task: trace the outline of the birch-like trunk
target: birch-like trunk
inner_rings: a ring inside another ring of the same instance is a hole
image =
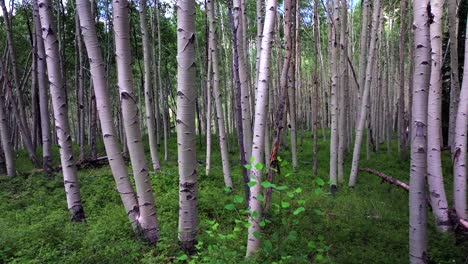
[[[398,101],[398,139],[399,147],[398,147],[400,154],[406,150],[407,144],[407,140],[405,118],[405,99],[404,101],[405,93],[404,91],[405,87],[405,54],[406,22],[406,0],[401,0],[400,5],[400,27],[399,50],[399,78]]]
[[[128,149],[134,175],[139,209],[139,220],[141,228],[145,238],[151,243],[155,243],[159,238],[159,229],[156,217],[156,212],[154,198],[144,150],[140,128],[136,96],[134,95],[132,72],[131,68],[132,64],[130,49],[130,35],[128,13],[128,2],[125,0],[113,0],[112,5],[114,18],[113,23],[116,53],[117,77],[121,103],[123,120]]]
[[[452,149],[452,153],[454,153],[454,147],[456,120],[457,115],[458,111],[458,107],[460,100],[460,85],[459,76],[458,43],[459,21],[458,14],[458,5],[460,1],[454,0],[447,0],[447,16],[449,29],[450,61],[450,73],[451,71],[450,80],[450,99],[449,122],[448,147],[449,145]]]
[[[429,24],[430,26],[430,11],[429,0],[415,0],[413,4],[414,18],[413,26],[414,30],[414,37],[415,57],[413,62],[415,66],[414,77],[412,113],[411,132],[411,161],[410,180],[409,203],[409,249],[410,263],[427,263],[426,205],[426,195],[425,195],[427,168],[427,114],[428,90],[430,78],[431,66],[431,50]]]
[[[211,97],[212,91],[212,68],[211,55],[211,51],[209,50],[207,61],[207,69],[206,76],[207,74],[206,83],[206,124],[206,161],[205,174],[208,176],[211,168],[211,157],[212,137],[212,132],[211,128],[212,114],[211,116],[212,108],[212,101]],[[210,49],[210,47],[207,48]]]
[[[197,215],[197,177],[196,143],[195,120],[195,102],[197,94],[196,84],[195,45],[195,0],[178,0],[176,5],[177,9],[177,61],[178,65],[177,70],[177,118],[176,122],[177,126],[178,156],[179,180],[179,222],[178,231],[182,249],[189,253],[194,253],[196,243]]]
[[[339,71],[340,75],[339,82],[339,108],[340,106],[338,125],[338,136],[339,138],[337,159],[337,167],[338,175],[337,177],[340,182],[344,182],[344,164],[346,145],[346,122],[348,110],[346,107],[348,84],[348,64],[347,60],[348,32],[347,24],[348,8],[347,0],[341,0],[341,15],[340,38],[340,52],[339,59],[340,57]]]
[[[260,59],[258,83],[257,82],[258,91],[256,99],[255,112],[254,135],[252,149],[252,156],[256,163],[263,163],[264,138],[265,132],[266,106],[268,102],[268,81],[271,50],[271,45],[277,9],[277,4],[276,0],[267,0],[265,8],[265,20],[263,30],[263,34]],[[262,214],[262,207],[258,196],[261,195],[262,171],[253,166],[250,176],[255,185],[250,187],[251,197],[249,204],[249,212],[250,210],[249,222],[247,248],[246,256],[248,257],[253,255],[258,251],[260,243],[260,237],[261,228],[259,224]]]
[[[228,151],[225,127],[224,122],[224,118],[222,104],[222,99],[220,90],[219,85],[220,81],[219,80],[219,69],[217,47],[218,47],[216,30],[215,25],[215,10],[213,0],[207,0],[207,8],[209,23],[209,51],[211,54],[211,59],[213,74],[212,87],[218,125],[218,130],[219,144],[221,155],[223,171],[225,186],[228,188],[233,189],[233,185],[231,177]]]
[[[6,169],[7,175],[11,177],[16,176],[15,155],[12,143],[11,145],[10,129],[8,124],[8,120],[7,116],[5,112],[5,102],[3,94],[0,97],[0,135],[2,144],[1,144],[3,151],[4,156],[6,165]],[[8,85],[4,81],[4,86]],[[0,79],[4,79],[1,76]],[[5,89],[2,90],[5,91]],[[0,65],[3,66],[5,65]]]
[[[458,112],[456,118],[456,122],[454,143],[453,156],[454,178],[454,207],[459,218],[468,219],[467,213],[466,180],[467,182],[466,169],[467,137],[468,115],[468,42],[468,38],[465,39],[465,57],[463,79],[458,108]]]
[[[36,34],[37,62],[37,79],[39,94],[39,104],[41,125],[42,147],[42,165],[44,170],[46,174],[50,174],[52,171],[51,146],[51,136],[50,125],[49,118],[50,120],[49,105],[49,98],[47,88],[47,82],[48,82],[46,74],[47,69],[46,66],[46,62],[44,44],[41,34],[41,25],[38,8],[37,1],[33,1],[34,12],[33,16]]]
[[[57,37],[54,24],[52,0],[39,0],[38,3],[41,26],[42,37],[44,42],[45,52],[52,103],[56,130],[60,152],[60,157],[67,201],[68,208],[72,215],[71,221],[80,222],[85,221],[85,216],[80,196],[80,189],[78,181],[77,172],[73,155],[71,136],[69,132],[68,109],[63,81],[60,66],[60,57]]]
[[[104,61],[99,45],[93,16],[91,12],[90,2],[87,0],[77,0],[76,7],[79,16],[79,20],[84,43],[86,48],[90,64],[90,70],[95,94],[96,104],[102,131],[104,145],[110,166],[117,188],[119,194],[122,201],[128,217],[134,228],[139,232],[140,226],[138,221],[139,215],[139,211],[138,204],[128,173],[127,167],[123,158],[121,149],[118,138],[116,134],[112,115],[112,111],[107,81],[105,72],[106,72]]]
[[[147,28],[146,11],[146,0],[140,0],[139,3],[140,21],[140,25],[142,37],[143,50],[144,64],[144,85],[145,105],[145,109],[147,129],[149,139],[149,143],[152,165],[154,171],[160,171],[160,164],[158,156],[156,130],[153,101],[152,83],[151,76],[151,49],[149,39],[149,33]]]
[[[241,88],[242,120],[243,126],[244,148],[246,160],[250,160],[251,155],[252,137],[252,121],[250,107],[250,93],[248,77],[248,69],[247,65],[245,52],[248,52],[244,48],[244,42],[243,19],[242,11],[241,0],[234,0],[233,10],[234,26],[236,30],[237,39],[236,43],[233,44],[237,46],[238,56],[238,65],[237,69],[239,73],[239,77]]]
[[[448,211],[448,205],[443,180],[441,153],[441,117],[442,95],[442,76],[441,72],[443,55],[442,44],[442,27],[441,23],[442,19],[444,0],[431,0],[431,11],[433,18],[430,28],[430,38],[432,62],[428,100],[427,127],[427,174],[429,187],[429,191],[433,212],[436,219],[437,228],[444,233],[450,229],[450,223]]]
[[[376,0],[374,3],[373,14],[373,18],[370,43],[366,69],[366,79],[364,87],[362,92],[362,99],[360,107],[360,114],[356,131],[356,136],[353,153],[352,167],[349,182],[349,186],[354,186],[356,183],[358,170],[361,151],[362,137],[363,137],[364,127],[366,123],[367,111],[369,107],[369,94],[372,82],[372,76],[374,67],[376,48],[377,37],[378,33],[380,13],[380,9],[381,5],[380,0]],[[367,138],[371,137],[370,133],[368,133]]]

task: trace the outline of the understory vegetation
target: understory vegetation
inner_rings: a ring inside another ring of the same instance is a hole
[[[39,171],[34,171],[24,151],[17,154],[17,167],[20,177],[0,177],[0,263],[92,263],[243,263],[249,262],[263,263],[406,263],[408,258],[408,193],[404,190],[380,181],[379,177],[360,172],[359,188],[350,188],[344,185],[335,195],[329,194],[328,177],[329,141],[319,140],[318,157],[318,177],[312,177],[311,150],[312,142],[310,133],[306,132],[298,144],[298,160],[300,165],[294,173],[285,158],[282,162],[281,175],[276,175],[272,204],[265,215],[261,253],[254,259],[245,260],[245,216],[242,212],[245,208],[245,197],[237,150],[233,149],[230,154],[235,192],[227,195],[223,183],[219,152],[214,147],[212,171],[208,177],[203,173],[204,144],[197,140],[197,158],[200,164],[198,207],[199,230],[197,252],[194,256],[187,256],[179,248],[177,236],[178,192],[177,147],[175,135],[171,138],[168,162],[162,163],[162,170],[151,177],[161,231],[161,241],[154,247],[138,239],[134,233],[122,207],[109,166],[79,170],[79,178],[82,194],[82,201],[87,213],[86,223],[79,224],[68,221],[68,214],[61,173],[49,179]],[[436,232],[432,213],[428,222],[429,247],[428,251],[430,263],[466,263],[468,255],[467,242],[462,238],[456,238],[451,234],[441,234]],[[384,145],[366,161],[364,152],[361,166],[373,168],[406,182],[409,178],[409,158],[400,158],[394,141],[393,151],[388,153]],[[444,153],[443,158],[446,189],[451,190],[451,161],[448,153]],[[58,150],[54,149],[53,161],[58,161]],[[286,149],[281,156],[292,157]],[[350,163],[351,156],[348,152],[346,162]],[[100,157],[106,155],[101,147]]]

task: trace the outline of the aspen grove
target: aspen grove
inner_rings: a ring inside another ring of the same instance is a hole
[[[468,148],[468,0],[85,0],[0,0],[0,251],[0,263],[418,263],[466,263],[468,256],[467,156]]]

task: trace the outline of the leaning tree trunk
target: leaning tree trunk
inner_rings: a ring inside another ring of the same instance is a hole
[[[178,65],[177,70],[178,89],[177,96],[177,120],[178,164],[180,181],[179,188],[179,222],[178,231],[182,249],[190,254],[194,252],[196,243],[197,213],[197,174],[195,118],[195,102],[197,94],[196,84],[195,45],[195,0],[178,0],[176,5],[177,7],[177,26],[178,30],[177,35],[178,38],[177,43],[178,52],[177,61]]]
[[[413,26],[414,30],[414,36],[415,58],[414,60],[415,68],[413,80],[414,84],[412,93],[413,93],[411,132],[411,168],[410,173],[409,212],[409,247],[410,263],[427,263],[426,209],[425,182],[427,171],[427,114],[428,90],[431,70],[430,57],[431,48],[429,36],[430,14],[429,0],[415,0],[413,4],[414,18]]]
[[[380,0],[376,0],[374,3],[372,28],[371,33],[371,37],[367,62],[366,77],[365,85],[363,89],[362,98],[360,109],[360,114],[357,127],[356,136],[353,153],[352,167],[349,182],[349,186],[354,186],[356,183],[358,170],[361,151],[362,137],[363,137],[364,127],[366,123],[367,109],[368,108],[369,94],[372,82],[372,76],[374,65],[375,60],[376,44],[379,24],[380,12]],[[370,137],[369,133],[366,137]]]
[[[39,12],[38,8],[37,1],[34,1],[34,16],[33,16],[35,27],[36,32],[37,60],[37,79],[39,94],[39,104],[41,125],[42,147],[42,158],[43,160],[42,165],[44,170],[46,174],[50,174],[52,171],[51,146],[50,118],[49,107],[49,98],[47,88],[46,66],[46,62],[44,44],[41,34],[41,24],[39,16]]]
[[[430,78],[430,82],[428,100],[427,127],[427,175],[431,202],[434,215],[436,219],[437,228],[443,232],[447,232],[450,228],[450,224],[448,210],[448,205],[443,180],[441,154],[441,115],[442,93],[442,77],[441,73],[442,61],[442,27],[441,23],[443,11],[444,0],[431,0],[431,12],[433,16],[433,20],[430,26],[430,30],[432,65]]]
[[[103,141],[111,170],[115,180],[118,192],[123,203],[128,217],[133,227],[136,231],[140,231],[138,204],[128,173],[116,133],[113,120],[110,99],[106,77],[104,60],[100,49],[93,16],[91,10],[90,2],[87,0],[77,0],[77,10],[82,31],[83,40],[86,48],[90,64],[90,69],[95,95],[96,104],[101,124],[101,129],[103,137]]]
[[[117,71],[117,78],[120,96],[127,145],[134,175],[139,209],[139,219],[141,228],[145,238],[151,243],[155,243],[159,238],[159,227],[156,218],[156,212],[154,198],[145,155],[139,123],[138,111],[136,98],[133,89],[133,82],[131,66],[132,62],[130,54],[130,35],[128,13],[128,2],[125,0],[114,0],[112,3],[114,20],[113,21],[115,42]]]
[[[468,219],[467,213],[466,180],[467,182],[466,171],[467,136],[466,136],[468,121],[468,47],[468,38],[466,38],[465,45],[465,57],[462,88],[460,94],[460,99],[458,107],[458,112],[456,118],[456,123],[453,155],[454,177],[454,207],[459,218]]]
[[[212,87],[218,125],[219,140],[219,144],[221,155],[223,171],[225,186],[228,188],[233,189],[233,185],[230,172],[230,168],[227,144],[226,133],[224,125],[224,118],[222,105],[221,94],[219,86],[219,72],[218,57],[217,48],[218,46],[217,41],[217,37],[215,25],[215,12],[213,0],[207,0],[207,8],[209,23],[209,51],[211,54],[211,59],[213,74]]]
[[[42,30],[42,36],[44,43],[49,82],[56,130],[60,152],[60,156],[68,207],[69,211],[73,214],[71,220],[77,222],[81,222],[85,220],[85,216],[80,197],[80,190],[75,162],[73,155],[71,136],[69,133],[68,110],[64,86],[60,69],[60,57],[57,37],[54,24],[52,0],[39,0],[38,3],[40,19]]]
[[[140,0],[140,24],[142,36],[143,49],[144,63],[144,84],[145,104],[145,108],[147,128],[149,140],[149,144],[152,164],[153,170],[157,171],[160,170],[160,164],[158,156],[157,143],[156,133],[155,118],[153,108],[153,103],[151,75],[151,49],[149,39],[149,33],[147,29],[146,12],[146,0]]]
[[[8,124],[8,120],[7,116],[5,112],[5,102],[3,94],[0,97],[0,134],[2,145],[4,155],[5,159],[7,175],[12,177],[16,175],[15,158],[15,154],[11,143],[10,130]],[[8,85],[4,81],[4,86]]]
[[[452,152],[454,151],[454,147],[456,120],[460,96],[459,66],[458,55],[458,31],[459,25],[457,12],[458,6],[459,1],[455,0],[447,0],[447,10],[448,14],[447,17],[449,26],[450,60],[450,70],[451,74],[450,91],[450,102],[449,123],[449,127],[448,146],[452,147]]]
[[[265,20],[264,25],[259,68],[257,99],[255,107],[255,115],[254,132],[252,149],[252,158],[255,159],[255,163],[263,163],[263,157],[265,129],[266,112],[267,101],[269,69],[271,52],[271,43],[273,35],[275,20],[277,9],[277,4],[276,0],[268,0],[265,7]],[[260,234],[261,228],[259,224],[262,214],[261,202],[259,198],[261,194],[262,171],[258,166],[253,166],[250,174],[251,180],[256,184],[250,187],[251,197],[249,201],[249,210],[251,213],[249,217],[249,222],[247,248],[246,256],[248,257],[253,255],[258,251],[260,243]]]
[[[8,86],[7,93],[11,96],[13,100],[17,100],[17,104],[15,103],[12,104],[13,110],[13,114],[17,120],[17,124],[30,159],[36,167],[39,163],[38,162],[37,157],[32,141],[31,136],[26,119],[25,109],[23,101],[23,95],[21,89],[21,85],[17,62],[16,58],[15,47],[14,43],[13,38],[12,28],[10,22],[9,14],[5,4],[4,0],[0,0],[0,5],[1,5],[3,14],[5,27],[7,35],[7,40],[9,56],[11,61],[11,66],[13,70],[13,76],[14,82],[16,89],[16,98],[13,97],[12,87]]]

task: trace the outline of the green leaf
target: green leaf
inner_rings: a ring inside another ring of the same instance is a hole
[[[293,174],[290,173],[287,173],[286,172],[285,177],[289,177]]]
[[[253,234],[255,238],[259,239],[261,235],[260,232],[256,231],[254,231]]]
[[[249,161],[250,163],[254,163],[255,161],[255,157],[252,156]]]
[[[297,193],[301,193],[302,191],[302,189],[300,187],[296,189],[295,192]]]
[[[315,256],[316,261],[320,262],[324,260],[324,259],[323,255],[319,254]]]
[[[230,210],[234,210],[235,208],[234,204],[227,204],[226,206],[225,204],[225,209]]]
[[[188,258],[189,257],[185,254],[180,256],[177,258],[177,259],[181,261],[187,260]]]
[[[251,164],[245,164],[244,167],[249,170],[253,167],[252,166]]]
[[[265,200],[264,196],[262,194],[258,194],[257,196],[257,200],[261,201],[262,202],[266,201]]]
[[[285,201],[281,202],[281,206],[282,208],[286,208],[290,207],[290,203],[288,202],[283,202]]]
[[[250,187],[252,187],[256,185],[256,181],[250,181],[247,185]]]
[[[266,226],[266,222],[263,220],[259,222],[259,226],[261,227],[265,227]]]
[[[292,213],[295,215],[301,214],[300,213],[305,211],[305,208],[303,207],[299,207]]]
[[[251,214],[252,217],[256,219],[259,218],[259,214],[258,211],[253,211]]]
[[[263,188],[268,188],[272,186],[272,185],[273,184],[268,181],[263,181],[261,185],[262,185]]]
[[[317,195],[323,194],[323,190],[320,188],[318,188],[314,190],[314,193]]]
[[[294,198],[295,194],[294,192],[287,192],[287,196],[291,198]]]
[[[317,209],[315,209],[313,210],[316,215],[323,216],[324,214],[321,210]]]
[[[260,171],[261,170],[265,167],[264,166],[262,163],[257,163],[255,166],[256,169]]]
[[[233,199],[234,203],[242,203],[243,201],[243,197],[239,196],[240,195],[235,195]]]
[[[292,241],[295,241],[297,238],[297,231],[291,231],[288,236],[288,239]]]
[[[297,201],[299,205],[304,205],[305,204],[305,200],[301,200],[303,199]]]
[[[323,179],[320,178],[316,178],[315,183],[316,181],[317,185],[322,186],[324,186],[325,183]]]
[[[280,186],[278,186],[272,187],[275,189],[280,191],[288,189],[288,186],[284,185]]]

